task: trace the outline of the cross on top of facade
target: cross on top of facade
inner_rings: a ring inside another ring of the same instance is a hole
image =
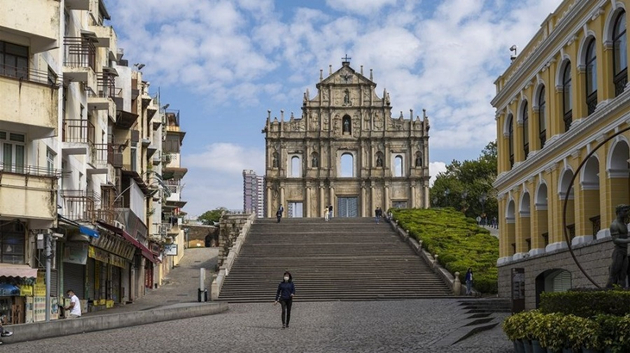
[[[342,63],[349,63],[349,62],[351,58],[352,57],[348,57],[348,56],[346,53],[345,57],[342,58]]]

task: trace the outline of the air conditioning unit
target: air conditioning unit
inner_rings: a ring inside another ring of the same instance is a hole
[[[125,230],[125,225],[118,221],[114,221],[114,226],[120,229]]]

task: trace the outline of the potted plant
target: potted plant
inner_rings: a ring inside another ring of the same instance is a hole
[[[523,341],[522,341],[525,336],[525,329],[526,323],[524,319],[524,313],[520,313],[509,316],[503,323],[503,329],[507,336],[509,340],[513,341],[514,347],[514,351],[517,353],[525,353],[524,348]]]

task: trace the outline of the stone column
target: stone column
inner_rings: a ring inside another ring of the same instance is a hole
[[[361,211],[359,215],[362,217],[366,217],[366,201],[367,193],[365,184],[363,183],[361,186]],[[367,212],[367,215],[371,214],[370,213],[369,209]]]
[[[311,190],[310,186],[307,186],[305,189],[305,194],[306,192],[305,199],[305,217],[311,217],[311,209],[310,200],[311,202],[310,194]]]
[[[409,207],[412,208],[417,207],[417,205],[415,203],[415,198],[416,200],[415,193],[415,186],[413,183],[416,181],[411,181],[410,192],[409,203],[410,201]]]
[[[375,190],[373,182],[370,186],[370,208],[368,214],[376,207],[375,204]],[[384,212],[385,211],[388,209],[384,208]]]
[[[276,205],[276,209],[281,204],[287,209],[285,201],[285,194],[284,187],[280,187],[280,198],[278,201],[278,205]],[[285,216],[284,214],[283,217]]]
[[[319,198],[320,200],[317,211],[318,212],[317,214],[323,213],[323,209],[326,205],[325,200],[325,192],[324,187],[321,183],[319,187],[320,194]]]
[[[390,185],[386,184],[384,186],[384,198],[383,202],[384,206],[384,210],[387,211],[390,207],[390,201],[389,190],[389,186]]]
[[[333,216],[335,216],[337,215],[339,210],[338,209],[337,205],[334,204],[334,200],[335,200],[334,196],[335,194],[334,189],[334,185],[331,183],[329,187],[330,205],[333,205]]]
[[[272,205],[272,191],[270,186],[267,186],[266,189],[266,200],[267,206],[266,204],[267,213],[266,217],[272,217],[273,208]]]

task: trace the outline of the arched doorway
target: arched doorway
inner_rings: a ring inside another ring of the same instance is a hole
[[[540,294],[544,292],[564,292],[572,288],[572,276],[569,271],[562,269],[551,269],[543,272],[536,277],[536,307],[539,307],[540,298]]]

